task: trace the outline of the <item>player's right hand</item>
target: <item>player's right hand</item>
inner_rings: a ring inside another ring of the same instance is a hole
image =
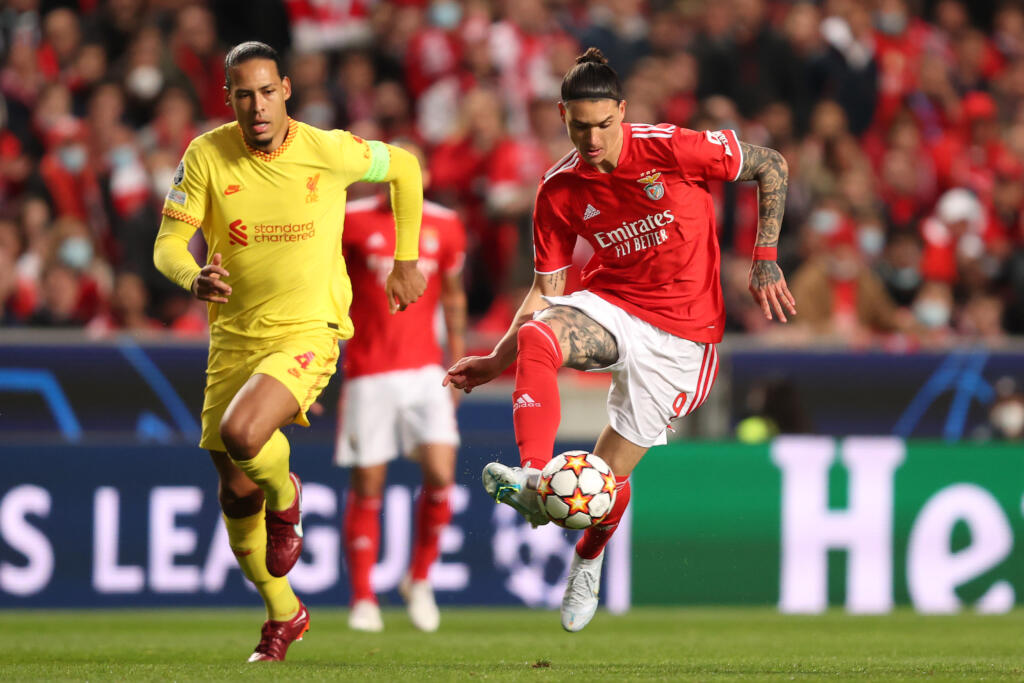
[[[492,355],[486,356],[474,356],[464,357],[451,366],[442,382],[443,386],[452,386],[469,394],[474,387],[487,383],[500,375],[503,369],[497,359]]]
[[[227,303],[232,290],[231,286],[221,279],[229,276],[229,272],[221,266],[222,257],[220,253],[215,253],[210,263],[202,268],[192,284],[192,292],[198,299],[215,303]]]

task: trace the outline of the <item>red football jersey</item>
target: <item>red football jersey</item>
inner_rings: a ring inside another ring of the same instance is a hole
[[[540,183],[534,214],[535,270],[545,274],[569,267],[577,237],[584,237],[596,252],[582,271],[582,286],[652,325],[680,337],[703,343],[717,343],[722,339],[725,317],[720,278],[720,256],[712,197],[706,183],[711,180],[736,180],[742,165],[742,154],[734,130],[696,132],[667,124],[623,124],[623,143],[618,165],[611,173],[602,173],[572,152],[549,170]]]
[[[443,275],[461,270],[465,251],[465,232],[456,212],[425,200],[420,235],[418,266],[426,278],[427,286],[424,294],[404,311],[390,315],[384,286],[392,268],[395,245],[394,217],[385,196],[377,195],[347,203],[342,245],[346,265],[352,285],[353,298],[349,313],[356,333],[345,345],[344,370],[348,377],[421,367],[441,363],[442,355],[435,328],[435,316],[440,298]]]

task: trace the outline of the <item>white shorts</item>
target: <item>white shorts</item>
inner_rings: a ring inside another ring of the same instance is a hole
[[[458,447],[459,441],[451,390],[441,385],[445,372],[440,366],[432,365],[414,369],[394,371],[357,377],[344,383],[339,406],[339,425],[334,462],[340,466],[370,466],[388,462],[401,454],[411,455],[415,448],[422,444],[448,444]]]
[[[609,423],[614,430],[629,441],[645,448],[666,443],[666,430],[672,420],[686,416],[702,404],[709,394],[718,372],[718,358],[715,345],[696,342],[677,337],[640,319],[589,291],[581,290],[567,296],[543,297],[552,305],[563,305],[578,309],[606,329],[616,339],[619,356],[614,364],[590,372],[611,372],[612,382],[607,403]]]

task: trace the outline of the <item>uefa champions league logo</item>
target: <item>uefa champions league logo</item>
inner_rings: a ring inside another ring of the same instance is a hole
[[[535,529],[523,520],[514,509],[504,504],[494,507],[494,533],[492,543],[495,564],[500,570],[508,572],[505,588],[527,605],[554,608],[560,606],[574,546],[567,532],[551,523]]]

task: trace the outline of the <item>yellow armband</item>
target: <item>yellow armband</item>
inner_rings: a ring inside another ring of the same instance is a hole
[[[197,229],[192,224],[164,215],[154,246],[154,263],[159,271],[169,279],[185,289],[191,291],[192,284],[201,269],[188,249],[188,244]]]

